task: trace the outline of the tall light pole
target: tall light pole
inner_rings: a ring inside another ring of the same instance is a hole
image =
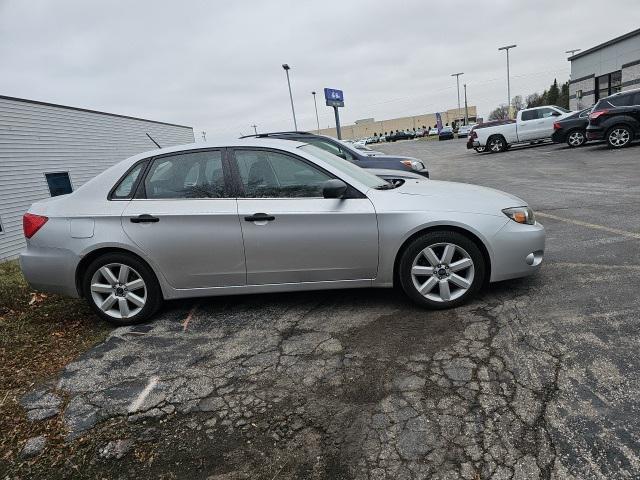
[[[289,72],[290,68],[288,64],[283,64],[282,67],[285,71],[287,79],[288,86],[290,98],[293,117],[295,131],[297,131],[298,130],[293,100],[289,76]]]
[[[569,55],[568,60],[570,61],[573,56],[578,52],[582,50],[580,49],[571,49],[564,52]],[[580,110],[581,105],[580,98],[578,98],[579,93],[577,91],[576,94],[576,104],[577,110]],[[571,72],[569,76],[570,81],[572,79]]]
[[[254,125],[251,125],[254,130],[254,132],[256,136],[258,135],[257,130],[257,125],[253,124]]]
[[[459,76],[465,74],[462,72],[457,73],[451,74],[452,78],[454,76],[456,77],[457,89],[457,102],[458,100],[457,106],[458,104],[457,116],[461,115],[460,114],[460,108],[461,108],[460,104],[460,100],[459,81]]]
[[[468,113],[467,94],[467,87],[466,83],[463,85],[464,89],[464,96],[465,116],[465,125],[467,125],[469,124],[468,117]]]
[[[317,124],[317,131],[318,135],[320,133],[319,130],[320,130],[318,113],[317,106],[316,97],[316,93],[317,92],[313,91],[311,92],[313,96],[315,109]]]
[[[509,49],[517,47],[517,46],[518,45],[515,44],[511,45],[505,46],[497,48],[499,51],[504,50],[506,51],[507,69],[507,83],[508,97],[507,106],[510,117],[511,107],[510,82],[510,76],[509,53]]]

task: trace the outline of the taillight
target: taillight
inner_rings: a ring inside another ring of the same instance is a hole
[[[29,213],[25,213],[23,217],[23,228],[24,236],[29,239],[41,228],[48,221],[48,217],[44,216],[37,215]]]
[[[562,128],[560,124],[558,122],[554,122],[553,126],[554,130],[558,130]]]
[[[600,110],[592,112],[589,115],[589,119],[596,119],[600,116],[607,113],[610,110],[606,109],[602,109],[604,110]]]

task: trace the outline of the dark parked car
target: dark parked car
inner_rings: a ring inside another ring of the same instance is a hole
[[[355,164],[362,168],[385,169],[411,171],[419,174],[429,179],[429,172],[422,161],[413,157],[390,155],[367,155],[364,151],[360,151],[351,145],[328,136],[318,135],[307,132],[293,131],[291,132],[282,132],[264,133],[242,137],[243,138],[251,137],[256,138],[275,138],[302,142],[314,145]]]
[[[411,134],[405,131],[399,131],[393,133],[388,136],[387,137],[387,141],[390,141],[394,142],[398,140],[405,140],[413,138]]]
[[[568,146],[573,148],[582,146],[587,142],[586,129],[589,121],[588,117],[592,107],[589,107],[561,120],[554,122],[554,131],[551,138],[554,143],[562,143],[566,142]]]
[[[446,140],[453,139],[454,137],[454,133],[453,128],[449,126],[444,126],[440,131],[438,137],[439,140]]]
[[[592,140],[605,140],[611,148],[621,148],[626,147],[636,138],[640,137],[640,88],[617,93],[608,97],[599,100],[589,115],[589,123],[587,129],[587,139]]]

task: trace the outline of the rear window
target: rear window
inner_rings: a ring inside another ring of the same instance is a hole
[[[536,119],[540,118],[539,117],[539,111],[537,110],[524,110],[521,117],[522,121],[526,121]]]

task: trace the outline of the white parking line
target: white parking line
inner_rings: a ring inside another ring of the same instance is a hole
[[[128,409],[128,413],[133,413],[137,411],[151,392],[155,387],[158,382],[158,378],[154,376],[150,378],[149,382],[146,387],[142,390],[138,396],[131,404]]]
[[[536,216],[547,218],[577,225],[592,229],[609,232],[618,235],[636,239],[640,240],[640,233],[631,232],[627,231],[590,223],[578,220],[570,219],[546,213],[540,212],[536,212]]]

